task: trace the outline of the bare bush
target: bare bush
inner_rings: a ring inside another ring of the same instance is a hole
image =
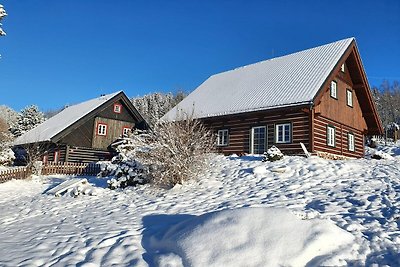
[[[127,161],[140,162],[146,171],[147,179],[150,183],[165,187],[171,187],[197,177],[207,169],[208,155],[214,148],[214,139],[210,131],[205,128],[199,120],[194,120],[192,116],[184,115],[174,122],[158,122],[151,131],[145,133],[133,134],[130,138],[130,142],[122,142],[118,149],[120,153],[120,161],[125,167]],[[131,169],[132,174],[137,172]]]

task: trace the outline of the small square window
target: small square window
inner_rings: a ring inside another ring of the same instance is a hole
[[[353,151],[354,153],[355,149],[355,143],[354,134],[350,133],[348,133],[348,149],[349,151]]]
[[[98,123],[97,128],[97,135],[102,136],[106,136],[107,134],[107,124],[102,123]]]
[[[123,127],[122,135],[124,136],[128,136],[131,132],[131,128],[129,127]]]
[[[218,134],[217,145],[220,146],[227,146],[228,144],[229,134],[227,129],[222,129],[224,130],[218,130]]]
[[[352,90],[348,89],[346,91],[346,101],[348,106],[353,107],[353,97]]]
[[[276,127],[275,131],[276,133],[276,143],[290,143],[291,141],[291,125],[290,123],[287,123],[283,124],[277,124]]]
[[[121,113],[122,109],[122,105],[120,104],[114,104],[114,108],[113,109],[114,113]]]
[[[344,62],[341,66],[341,72],[345,72],[345,65]]]
[[[333,147],[335,147],[335,127],[331,126],[327,126],[327,145]]]
[[[337,82],[335,81],[331,81],[330,92],[330,96],[336,99],[337,99]]]

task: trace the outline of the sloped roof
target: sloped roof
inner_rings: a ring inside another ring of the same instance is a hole
[[[214,75],[209,78],[162,118],[162,120],[174,120],[181,111],[193,114],[195,118],[202,118],[268,109],[272,108],[312,103],[313,99],[335,66],[355,38],[349,38],[284,56],[271,59]]]
[[[17,145],[40,142],[46,141],[50,141],[53,137],[84,117],[88,114],[108,101],[122,92],[123,91],[119,91],[114,93],[106,95],[83,102],[79,104],[73,105],[66,108],[59,113],[47,120],[31,130],[25,133],[16,139],[13,144]]]

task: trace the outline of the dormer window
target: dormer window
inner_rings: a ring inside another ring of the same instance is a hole
[[[345,65],[344,62],[341,66],[341,72],[345,72]]]
[[[337,82],[335,81],[331,81],[330,90],[330,96],[333,98],[337,99]]]
[[[114,104],[114,105],[113,109],[114,113],[119,113],[117,114],[121,113],[122,109],[122,105],[120,104]]]

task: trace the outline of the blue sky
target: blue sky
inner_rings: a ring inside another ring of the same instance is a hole
[[[30,104],[37,104],[43,110],[56,109],[65,105],[77,103],[105,93],[124,90],[129,97],[160,91],[167,92],[181,89],[191,91],[213,74],[273,57],[287,54],[353,36],[356,38],[363,62],[371,85],[378,85],[385,79],[391,81],[400,79],[400,1],[193,1],[148,1],[120,0],[114,1],[90,0],[0,0],[9,15],[3,21],[3,27],[8,36],[0,38],[0,102],[18,110]]]

